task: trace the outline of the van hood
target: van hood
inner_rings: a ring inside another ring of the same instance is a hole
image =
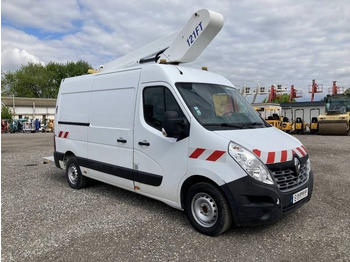
[[[305,147],[301,143],[299,140],[274,127],[268,127],[270,128],[247,129],[237,130],[233,130],[213,131],[221,136],[226,138],[233,142],[238,144],[246,148],[251,151],[256,155],[266,164],[271,164],[285,162],[293,160],[293,156],[297,156],[300,158],[307,156],[307,152]]]

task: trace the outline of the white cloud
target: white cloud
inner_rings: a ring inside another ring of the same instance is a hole
[[[63,32],[75,29],[74,22],[81,19],[78,1],[68,0],[70,1],[58,1],[36,0],[35,2],[26,0],[12,0],[10,1],[2,1],[2,19],[22,27],[38,28],[44,31],[48,31]]]
[[[222,13],[226,19],[223,29],[193,65],[197,67],[205,65],[211,70],[223,74],[237,86],[245,84],[255,87],[258,82],[265,86],[273,84],[294,84],[296,88],[303,89],[306,99],[307,88],[313,79],[327,87],[332,85],[332,80],[337,80],[340,86],[350,87],[350,76],[348,72],[350,65],[350,50],[348,46],[350,42],[350,17],[346,13],[350,8],[349,1],[263,1],[259,0],[235,1],[212,1],[206,0],[199,2],[193,0],[153,1],[92,1],[84,0],[38,1],[34,4],[25,0],[14,0],[2,2],[2,20],[6,22],[2,27],[2,70],[11,70],[28,60],[48,62],[53,61],[60,62],[75,61],[81,59],[90,63],[95,67],[108,62],[161,37],[169,34],[182,27],[194,11],[206,8]]]
[[[2,50],[2,55],[1,53],[2,59],[2,64],[7,68],[11,68],[13,71],[22,65],[25,65],[29,63],[39,63],[44,64],[44,62],[34,55],[23,49],[13,48],[15,49],[8,49]],[[4,57],[5,59],[2,58]]]

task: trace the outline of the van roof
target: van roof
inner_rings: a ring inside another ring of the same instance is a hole
[[[171,85],[173,85],[178,82],[204,83],[219,84],[229,86],[234,86],[228,80],[219,74],[208,71],[188,67],[169,64],[159,64],[153,63],[151,64],[140,64],[118,70],[86,75],[64,79],[60,88],[60,93],[71,93],[88,91],[92,89],[93,82],[96,77],[102,77],[105,75],[109,75],[125,72],[130,72],[129,77],[131,77],[129,80],[125,79],[124,83],[129,82],[137,85],[137,81],[138,77],[132,75],[132,70],[137,74],[141,74],[139,81],[139,83],[146,83],[165,82]]]
[[[207,83],[220,84],[230,86],[232,86],[232,83],[222,76],[216,73],[204,70],[189,67],[180,65],[162,64],[149,64],[142,66],[142,75],[140,81],[141,83],[150,82],[154,82],[155,74],[160,79],[156,81],[163,81],[167,82],[172,85],[178,82],[196,82]]]

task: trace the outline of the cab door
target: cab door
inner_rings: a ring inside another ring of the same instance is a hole
[[[179,202],[178,189],[179,182],[186,173],[188,154],[189,137],[188,135],[179,139],[166,137],[162,131],[165,112],[169,111],[176,112],[179,118],[189,122],[189,118],[186,114],[182,105],[178,102],[178,98],[171,86],[165,83],[153,84],[143,85],[139,88],[135,117],[134,142],[134,176],[135,190],[139,190],[140,193],[152,196],[167,202],[171,205],[173,203]]]

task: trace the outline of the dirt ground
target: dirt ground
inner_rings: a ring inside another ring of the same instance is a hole
[[[43,165],[41,157],[53,155],[53,134],[47,133],[1,134],[1,205],[1,235],[2,261],[294,261],[350,261],[350,211],[349,207],[350,191],[350,137],[332,136],[301,135],[297,136],[306,147],[309,153],[314,174],[314,191],[311,201],[295,212],[285,217],[277,223],[265,226],[233,228],[219,237],[214,238],[199,234],[192,228],[183,212],[174,209],[160,202],[112,186],[97,182],[82,190],[73,190],[67,184],[63,171],[50,164]]]

